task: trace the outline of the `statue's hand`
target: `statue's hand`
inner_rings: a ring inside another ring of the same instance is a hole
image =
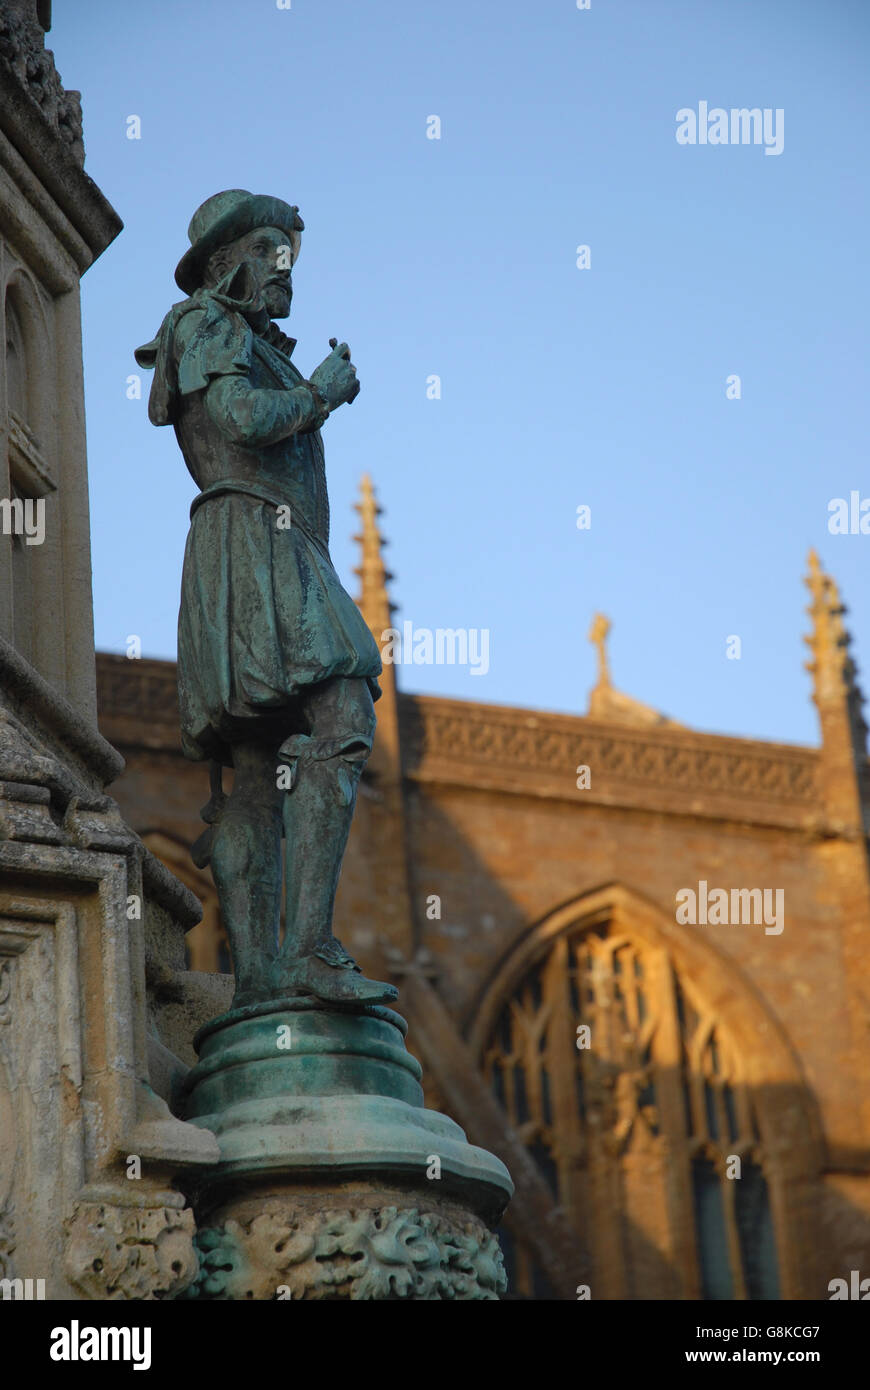
[[[356,370],[350,359],[350,349],[346,343],[338,343],[330,339],[333,349],[327,358],[312,372],[310,380],[324,398],[331,411],[343,403],[352,401],[361,389],[356,374]]]

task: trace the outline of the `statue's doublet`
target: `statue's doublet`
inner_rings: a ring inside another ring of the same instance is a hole
[[[339,581],[328,552],[329,518],[323,451],[314,396],[290,359],[293,344],[271,325],[267,341],[226,298],[202,291],[168,313],[157,340],[137,355],[140,364],[157,368],[149,408],[154,423],[173,423],[186,463],[201,491],[194,500],[184,560],[178,634],[178,675],[183,747],[188,757],[227,760],[226,743],[241,737],[257,737],[261,726],[290,716],[310,686],[337,676],[366,678],[376,699],[381,662],[377,646],[360,612]],[[262,443],[273,411],[278,422],[298,399],[299,428],[273,443]],[[218,403],[216,391],[206,400],[208,386],[220,377],[231,377],[232,402]]]

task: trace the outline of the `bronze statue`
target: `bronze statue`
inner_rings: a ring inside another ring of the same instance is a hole
[[[397,998],[393,985],[367,980],[331,932],[334,901],[360,777],[372,745],[381,661],[375,641],[332,566],[328,549],[329,516],[321,428],[331,413],[360,390],[347,344],[331,340],[332,351],[306,380],[290,360],[295,344],[271,320],[288,317],[292,296],[291,273],[304,227],[297,208],[273,197],[229,189],[200,205],[189,224],[190,247],[176,269],[176,282],[189,298],[169,309],[156,339],[135,352],[139,365],[156,369],[148,408],[152,424],[172,424],[185,461],[198,487],[185,551],[178,635],[178,678],[183,747],[188,758],[211,761],[212,798],[202,814],[209,827],[191,851],[199,867],[210,863],[230,941],[236,978],[235,1007],[283,996],[310,994],[327,1003],[384,1003]],[[277,948],[283,878],[285,887],[285,937]],[[232,791],[223,794],[222,767],[233,767]]]

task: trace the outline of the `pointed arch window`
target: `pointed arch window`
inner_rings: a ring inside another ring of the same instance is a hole
[[[483,1067],[495,1093],[590,1252],[599,1287],[591,1289],[593,1298],[779,1298],[774,1233],[754,1098],[731,1037],[662,947],[651,945],[605,920],[555,937],[546,956],[531,966],[496,1020],[484,1047]],[[537,1274],[529,1253],[515,1240],[513,1254],[517,1290],[533,1297]]]

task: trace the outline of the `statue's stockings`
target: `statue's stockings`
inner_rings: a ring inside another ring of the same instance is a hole
[[[276,747],[274,741],[243,740],[233,744],[234,784],[214,827],[209,857],[230,941],[239,995],[281,982],[281,974],[297,961],[315,953],[330,965],[352,968],[353,962],[332,935],[332,919],[340,869],[354,811],[358,784],[372,745],[375,719],[371,695],[366,681],[339,677],[313,687],[301,706],[308,732],[293,732]],[[285,939],[278,953],[278,929],[282,891],[281,832],[286,838],[284,861],[285,897]]]

